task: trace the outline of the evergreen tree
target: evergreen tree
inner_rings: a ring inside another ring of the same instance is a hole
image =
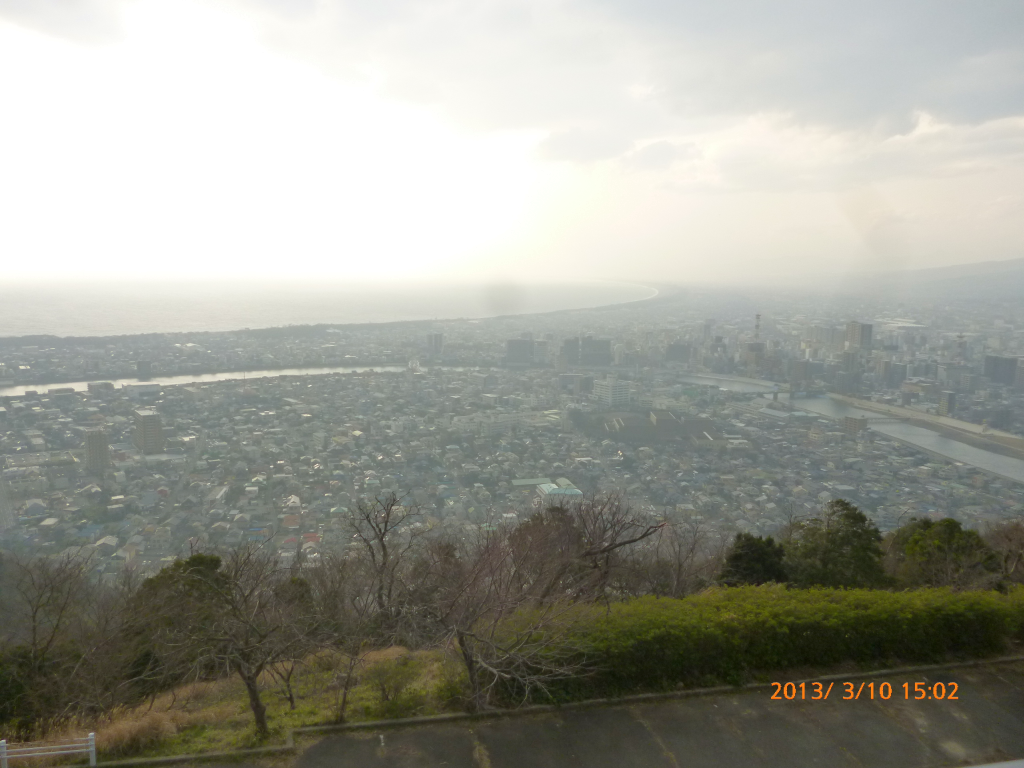
[[[722,582],[730,586],[747,585],[756,585],[772,582],[785,582],[787,578],[784,562],[784,548],[770,537],[762,538],[746,533],[738,533],[727,556],[721,578]]]
[[[961,588],[974,587],[992,587],[998,580],[999,561],[995,554],[976,531],[963,529],[959,522],[950,517],[937,522],[914,519],[894,535],[890,553],[890,569],[899,581],[908,586],[928,586]]]
[[[826,504],[820,516],[799,524],[795,528],[793,537],[787,548],[785,566],[791,582],[798,586],[821,586],[839,588],[875,588],[885,586],[889,581],[882,566],[881,535],[877,528],[855,505],[838,498]]]

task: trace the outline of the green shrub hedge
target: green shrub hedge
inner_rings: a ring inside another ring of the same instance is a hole
[[[643,598],[613,605],[607,610],[595,611],[574,627],[573,640],[596,670],[591,676],[564,681],[555,692],[557,698],[616,695],[674,688],[680,685],[738,684],[759,672],[832,665],[844,662],[875,663],[937,662],[952,657],[981,657],[1005,651],[1011,639],[1024,640],[1024,587],[1005,595],[994,592],[953,592],[943,589],[925,589],[907,592],[822,589],[793,590],[777,586],[718,589],[686,599]]]

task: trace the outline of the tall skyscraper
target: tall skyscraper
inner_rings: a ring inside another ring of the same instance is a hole
[[[85,463],[87,472],[93,475],[101,475],[110,467],[110,457],[108,437],[105,431],[101,429],[87,430],[85,437],[86,459]]]
[[[846,338],[847,346],[851,348],[856,348],[869,349],[872,344],[872,336],[873,326],[870,324],[862,323],[855,321],[850,321],[846,327]]]
[[[164,440],[161,416],[156,411],[148,409],[139,409],[134,412],[134,430],[133,441],[137,448],[144,454],[154,454],[161,453],[164,447]]]

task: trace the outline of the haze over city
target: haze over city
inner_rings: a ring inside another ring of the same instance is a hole
[[[959,1],[433,0],[0,0],[0,762],[78,760],[95,768],[217,761],[249,768],[621,768],[1022,767],[1024,762],[1024,3]]]
[[[1022,13],[1018,3],[776,4],[668,2],[265,2],[173,0],[0,1],[0,212],[4,279],[65,277],[104,280],[156,277],[358,278],[503,279],[556,272],[603,279],[765,282],[842,278],[845,274],[1005,259],[1020,255],[1024,117]]]

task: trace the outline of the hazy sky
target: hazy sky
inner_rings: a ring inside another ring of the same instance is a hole
[[[1018,0],[907,1],[561,0],[0,0],[0,278],[76,275],[137,279],[151,276],[332,277],[452,276],[529,280],[578,276],[656,280],[782,279],[811,273],[919,267],[1024,256],[1024,4]]]

